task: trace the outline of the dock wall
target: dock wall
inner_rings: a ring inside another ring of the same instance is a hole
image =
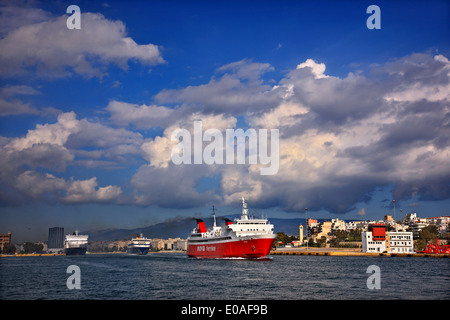
[[[324,256],[369,256],[396,257],[418,257],[426,258],[430,257],[439,258],[450,258],[450,254],[434,254],[412,253],[366,253],[359,251],[350,251],[338,250],[334,251],[329,249],[325,250],[317,250],[313,249],[309,250],[304,249],[288,250],[278,249],[280,250],[276,250],[270,251],[269,255],[301,255]]]

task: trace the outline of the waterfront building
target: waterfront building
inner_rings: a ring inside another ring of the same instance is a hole
[[[317,235],[317,239],[324,237],[328,238],[330,231],[331,233],[332,226],[332,222],[330,221],[325,221],[320,224],[319,225],[319,229]]]
[[[168,238],[170,239],[164,240],[164,250],[173,250],[174,246],[174,239]]]
[[[0,246],[1,252],[3,252],[3,248],[9,246],[11,243],[11,232],[6,233],[8,234],[0,234]]]
[[[307,219],[307,224],[309,228],[310,228],[314,227],[318,225],[318,220],[316,219]]]
[[[346,223],[346,231],[354,230],[357,229],[366,230],[367,226],[367,222],[365,221],[351,221]]]
[[[367,231],[362,232],[362,252],[369,253],[379,253],[386,252],[386,226],[383,224],[370,224]]]
[[[413,243],[413,232],[386,232],[386,251],[390,253],[415,253]]]
[[[362,232],[362,251],[366,253],[381,253],[385,252],[390,253],[415,253],[413,245],[413,232],[386,232],[386,225],[384,224],[378,223],[369,225],[368,231]]]
[[[410,225],[414,223],[420,219],[417,217],[417,213],[408,213],[410,214],[406,214],[405,218],[403,219],[403,223],[407,225]]]
[[[177,238],[174,243],[173,249],[176,250],[187,251],[187,241],[188,240],[184,239]]]
[[[52,253],[56,253],[63,252],[64,250],[64,228],[60,227],[49,228],[49,230],[47,247],[47,251]]]
[[[421,230],[429,225],[426,221],[426,219],[418,219],[418,220],[414,222],[415,223],[409,225],[409,229],[413,234],[414,239],[415,239],[419,238],[419,234]]]
[[[355,221],[350,221],[346,223],[346,231],[348,231],[352,230],[357,229],[357,222]]]
[[[164,250],[164,240],[160,239],[152,239],[151,242],[151,248],[154,250]]]
[[[339,230],[346,231],[346,222],[344,220],[338,219],[332,219],[331,222],[331,228],[332,232],[338,231]]]
[[[416,213],[411,213],[406,215],[402,222],[406,226],[408,226],[408,231],[412,231],[414,239],[417,239],[421,230],[426,227],[430,225],[434,225],[437,227],[438,235],[441,235],[449,231],[448,226],[450,222],[450,216],[442,216],[426,218],[423,219],[418,217]]]
[[[393,219],[391,215],[385,215],[383,220],[387,227],[388,225],[391,226],[394,230],[396,226],[396,221]]]
[[[182,239],[178,237],[179,238],[170,238],[166,240],[164,240],[164,249],[167,250],[181,250],[186,251],[187,249],[187,241],[186,239]]]
[[[438,217],[434,217],[428,218],[426,219],[429,224],[431,225],[435,225],[437,228],[438,234],[442,234],[441,235],[447,232],[449,232],[449,228],[448,227],[450,223],[450,216],[440,216]]]

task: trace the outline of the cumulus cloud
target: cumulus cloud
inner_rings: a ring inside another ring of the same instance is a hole
[[[27,135],[25,137],[12,139],[12,141],[5,146],[7,150],[12,150],[19,151],[30,148],[34,145],[42,144],[46,143],[54,145],[63,146],[70,135],[79,131],[78,121],[74,112],[69,112],[58,115],[58,121],[54,124],[45,124],[43,125],[37,124],[36,129],[28,131]]]
[[[258,173],[257,166],[227,166],[216,168],[220,175],[220,193],[224,202],[228,203],[243,194],[262,207],[279,206],[284,209],[301,211],[306,206],[312,210],[326,210],[337,213],[343,213],[355,209],[355,203],[369,201],[373,192],[380,186],[393,185],[395,199],[408,199],[420,193],[422,199],[448,199],[450,195],[447,187],[450,173],[449,97],[450,91],[448,87],[450,80],[448,59],[441,55],[413,54],[375,67],[367,74],[350,73],[344,77],[326,75],[326,64],[309,59],[299,65],[273,86],[262,81],[262,76],[270,67],[245,60],[230,64],[218,69],[225,74],[213,78],[206,84],[174,90],[162,90],[155,98],[160,102],[175,103],[203,112],[203,116],[212,113],[244,116],[248,125],[258,128],[280,128],[280,167],[277,175],[261,177]],[[166,162],[164,168],[170,167],[170,163]],[[189,175],[187,167],[184,174]]]
[[[144,158],[149,162],[150,166],[162,168],[167,168],[172,162],[171,157],[172,151],[179,142],[175,140],[172,140],[172,133],[178,129],[184,129],[189,131],[192,138],[194,135],[194,121],[201,120],[203,133],[207,130],[213,128],[225,132],[226,129],[230,129],[235,127],[237,119],[233,117],[221,114],[217,115],[207,115],[199,113],[194,113],[186,117],[180,118],[172,123],[173,124],[166,128],[162,137],[157,136],[153,139],[149,139],[141,145],[141,148],[144,153]]]
[[[72,180],[67,183],[66,190],[66,195],[63,199],[64,202],[73,203],[96,202],[108,202],[112,200],[117,200],[117,196],[118,198],[122,192],[120,187],[111,185],[105,187],[101,187],[97,188],[98,185],[96,176],[90,179],[78,181]]]
[[[158,126],[165,127],[170,125],[170,116],[173,114],[174,110],[170,108],[162,106],[152,105],[148,106],[129,103],[112,100],[105,109],[110,113],[111,120],[116,124],[123,126],[127,126],[131,124],[135,126],[139,129],[149,128]]]
[[[372,67],[369,72],[339,76],[329,75],[323,62],[309,59],[300,63],[277,81],[266,81],[265,76],[274,69],[271,65],[245,59],[220,67],[211,79],[200,85],[176,89],[164,89],[154,96],[154,103],[142,104],[113,100],[105,107],[107,119],[77,119],[76,113],[61,113],[55,123],[39,125],[24,136],[15,138],[0,137],[0,145],[4,156],[0,158],[2,186],[12,186],[16,192],[30,199],[52,198],[65,203],[122,201],[142,205],[157,205],[170,208],[194,207],[210,202],[232,204],[241,196],[248,197],[258,207],[279,207],[287,211],[322,210],[337,213],[345,213],[370,200],[374,191],[383,186],[393,186],[394,199],[436,200],[449,199],[450,163],[450,89],[450,63],[444,55],[413,54]],[[178,128],[186,129],[193,135],[193,124],[197,119],[202,121],[204,131],[212,127],[221,131],[241,127],[280,129],[280,160],[277,175],[260,176],[260,165],[208,165],[204,164],[176,165],[171,161],[171,152],[178,141],[171,141],[171,133]],[[114,168],[132,166],[126,185],[103,185],[94,177],[80,179],[63,176],[66,166]],[[213,176],[218,183],[205,192],[198,188],[202,180]],[[146,129],[162,127],[162,134],[147,136]],[[41,182],[42,190],[37,190],[29,187],[33,180]],[[5,188],[0,189],[0,199],[6,199]],[[15,95],[4,95],[8,100]],[[130,196],[125,198],[125,188]]]
[[[49,173],[45,174],[33,171],[25,171],[16,178],[15,186],[22,194],[25,197],[53,202],[59,201],[63,203],[77,203],[100,202],[108,202],[118,199],[122,192],[120,187],[111,185],[104,187],[99,187],[95,177],[85,180],[75,180],[72,178],[67,181],[65,179],[56,177]]]
[[[86,179],[64,178],[67,166],[81,165],[85,166],[90,161],[99,161],[94,166],[107,167],[124,165],[130,165],[129,156],[142,153],[139,146],[142,142],[142,136],[138,133],[131,132],[121,128],[116,129],[83,119],[78,119],[74,112],[60,113],[55,123],[38,124],[23,137],[10,138],[2,137],[0,141],[0,146],[2,154],[0,158],[0,183],[3,187],[0,193],[0,201],[4,204],[16,204],[34,200],[51,202],[74,203],[101,202],[121,202],[122,187],[114,185],[101,186],[97,181],[97,176]],[[83,150],[94,146],[95,150]]]
[[[180,89],[164,89],[155,96],[156,101],[162,104],[176,104],[187,105],[192,109],[206,113],[241,114],[251,110],[265,109],[276,107],[280,100],[280,96],[277,91],[272,90],[272,86],[264,83],[260,76],[274,69],[269,64],[253,62],[249,60],[244,60],[229,64],[217,69],[217,76],[213,77],[207,84],[196,86],[190,86]]]
[[[148,66],[164,63],[159,46],[152,44],[137,44],[132,38],[127,35],[125,26],[123,22],[109,20],[100,14],[87,12],[81,14],[82,28],[78,30],[69,30],[65,24],[69,15],[53,16],[39,9],[9,5],[2,7],[2,17],[8,17],[1,27],[0,52],[0,75],[7,76],[24,73],[29,69],[38,70],[40,75],[46,75],[52,77],[64,77],[75,73],[88,77],[103,77],[107,66],[113,63],[124,69],[128,68],[128,61],[136,61]]]
[[[26,103],[21,100],[16,96],[22,96],[26,95],[31,96],[39,94],[40,92],[31,87],[23,85],[16,85],[14,86],[6,86],[0,89],[0,116],[14,115],[21,114],[38,114],[39,112],[37,109],[30,106],[30,103]]]
[[[324,74],[326,67],[324,63],[318,63],[311,59],[307,59],[306,61],[298,65],[296,69],[309,68],[310,68],[315,78],[315,79],[328,78],[329,76]]]

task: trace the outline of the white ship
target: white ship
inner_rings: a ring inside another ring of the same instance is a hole
[[[79,235],[77,230],[71,235],[66,235],[64,245],[64,251],[66,255],[83,255],[86,253],[88,244],[88,235]]]
[[[150,248],[150,239],[146,238],[141,233],[140,235],[136,235],[136,237],[132,239],[131,240],[128,244],[127,249],[127,253],[130,254],[134,254],[143,255],[147,254]]]

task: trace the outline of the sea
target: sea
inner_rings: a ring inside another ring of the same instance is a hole
[[[58,256],[6,257],[0,258],[0,300],[108,300],[183,301],[184,306],[196,301],[228,301],[233,302],[281,300],[294,301],[331,300],[450,300],[450,260],[446,258],[315,256],[289,255],[270,255],[264,259],[253,260],[241,259],[200,259],[190,258],[184,253],[150,253],[143,256],[120,254],[87,254],[83,256]]]
[[[168,319],[281,319],[306,316],[308,310],[323,318],[334,317],[338,314],[370,314],[377,310],[386,316],[396,312],[407,318],[416,316],[417,310],[444,310],[446,301],[450,299],[450,258],[317,256],[287,255],[270,255],[265,259],[252,260],[242,259],[196,259],[187,257],[185,253],[150,253],[144,256],[121,254],[87,254],[83,256],[0,257],[0,305],[4,304],[3,310],[17,310],[24,318],[33,317],[39,312],[46,311],[46,317],[60,318],[64,315],[82,316],[89,315],[102,318],[116,318],[133,310],[133,316],[153,318],[157,313]]]

